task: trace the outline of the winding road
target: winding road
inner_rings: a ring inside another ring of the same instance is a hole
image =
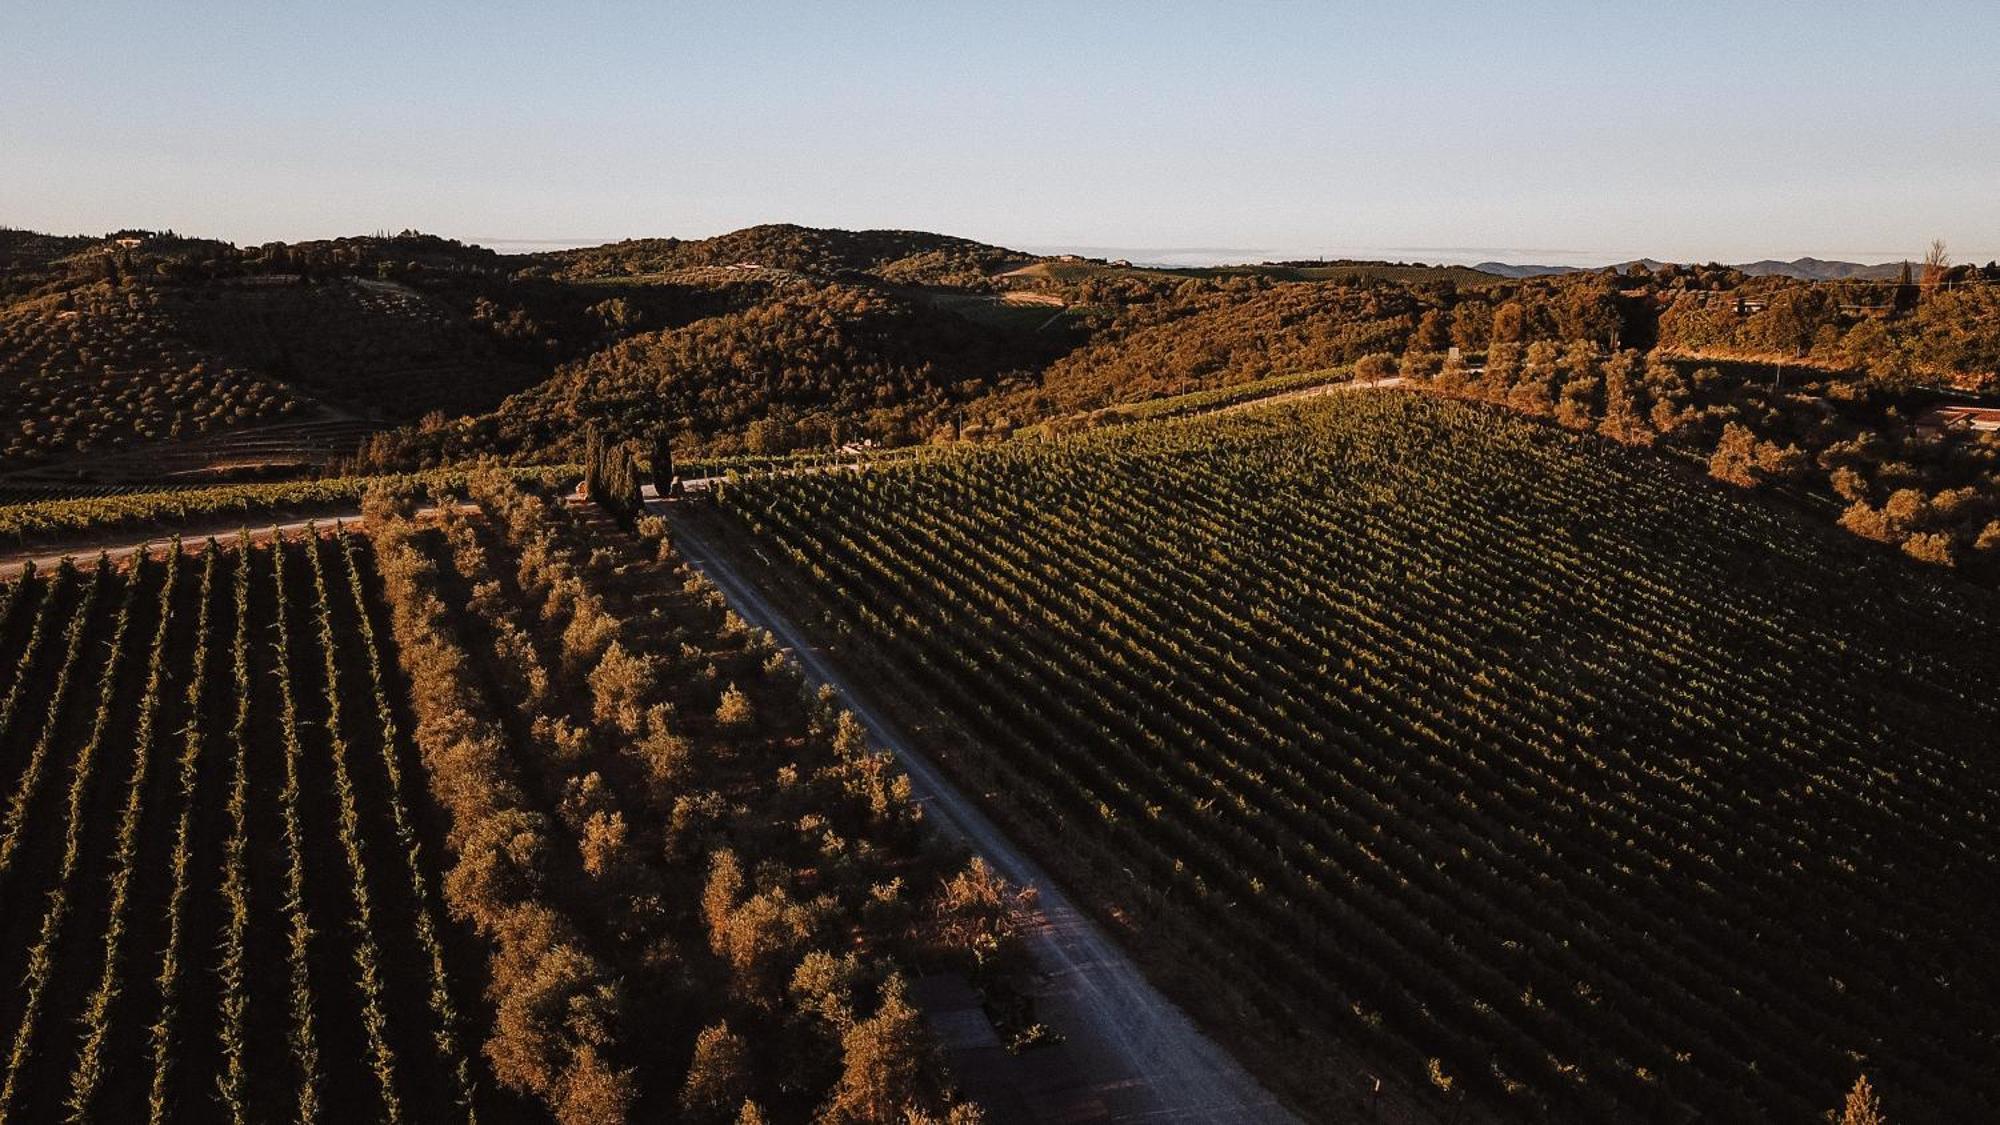
[[[794,652],[811,680],[832,685],[879,745],[896,755],[929,819],[966,844],[1009,881],[1036,890],[1038,916],[1027,934],[1030,950],[1047,983],[1037,997],[1037,1016],[1061,1033],[1075,1079],[1022,1091],[1032,1121],[1283,1123],[1298,1120],[1174,1004],[1147,981],[1131,958],[1061,890],[1049,874],[991,822],[851,679],[846,676],[667,503],[652,506],[672,521],[674,542],[683,556],[716,584],[740,617],[769,631]]]

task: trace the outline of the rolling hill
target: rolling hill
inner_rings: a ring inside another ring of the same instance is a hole
[[[1048,365],[1037,388],[1009,406],[1025,417],[1082,410],[1206,388],[1249,382],[1269,376],[1338,366],[1375,352],[1400,353],[1421,315],[1434,305],[1394,284],[1315,282],[1294,284],[1222,284],[1170,300],[1131,303],[1084,344]]]
[[[1051,417],[1339,366],[1369,356],[1425,374],[1454,346],[1472,363],[1494,342],[1625,345],[1748,360],[1806,352],[1824,368],[1977,387],[1993,378],[1997,318],[1984,272],[1960,266],[1961,286],[1925,299],[1914,316],[1867,319],[1810,283],[1727,268],[1665,266],[1616,288],[1599,272],[1512,279],[1456,267],[1305,261],[1210,269],[1157,270],[1071,258],[1038,258],[965,238],[902,230],[841,231],[773,223],[702,240],[652,239],[518,256],[414,232],[243,247],[167,233],[127,231],[96,240],[0,231],[0,320],[17,327],[0,340],[0,402],[13,402],[0,470],[88,483],[142,484],[159,464],[198,474],[309,472],[361,455],[361,466],[403,471],[466,455],[528,459],[571,447],[587,425],[627,436],[667,428],[684,455],[779,452],[856,439],[892,443],[1007,432]],[[279,438],[215,445],[214,435],[310,420],[332,426],[288,451]],[[139,454],[157,442],[172,445],[155,465]],[[1799,270],[1839,273],[1841,263],[1800,262]],[[1754,305],[1709,297],[1744,289]]]
[[[666,356],[668,347],[613,352],[622,341],[716,321],[698,333],[713,341],[737,336],[753,309],[836,330],[843,293],[902,311],[873,330],[873,343],[806,339],[797,329],[759,347],[755,367],[794,389],[771,400],[801,415],[903,407],[914,419],[966,394],[956,384],[986,381],[1013,362],[970,356],[993,344],[952,343],[945,336],[1009,338],[1049,317],[991,315],[988,276],[1031,257],[969,240],[911,231],[840,231],[771,224],[703,240],[642,240],[576,251],[513,257],[416,232],[246,247],[139,230],[93,240],[0,230],[0,399],[15,430],[0,447],[0,470],[57,464],[84,474],[145,472],[143,461],[94,465],[78,456],[319,414],[389,427],[430,416],[475,417],[573,367],[589,378]],[[806,368],[829,365],[872,380],[882,364],[844,351],[851,347],[897,350],[899,374],[861,394],[812,398],[828,379]],[[754,414],[738,407],[720,411],[687,398],[675,409],[703,435],[730,426],[737,441]],[[1056,331],[1012,351],[1037,368],[1066,334]],[[994,331],[971,324],[952,309],[999,324]],[[607,401],[622,393],[584,390],[583,401]],[[571,393],[573,379],[550,388],[543,399]],[[693,385],[664,371],[654,381]],[[324,449],[302,463],[325,463]]]
[[[1868,281],[1894,281],[1903,267],[1902,261],[1871,265],[1806,256],[1788,261],[1765,259],[1726,267],[1753,277],[1775,276],[1808,281],[1863,280]],[[1628,273],[1634,265],[1644,265],[1650,272],[1671,264],[1657,259],[1642,258],[1614,264],[1608,267],[1586,267],[1482,262],[1470,268],[1486,273],[1517,279],[1563,275],[1609,268]]]
[[[970,240],[925,232],[897,230],[851,231],[802,227],[794,224],[765,224],[705,239],[638,239],[578,250],[548,252],[529,256],[533,268],[546,268],[554,276],[569,278],[654,274],[695,266],[751,267],[828,275],[863,272],[886,281],[919,284],[974,284],[1004,267],[1031,262],[1035,256]]]
[[[189,344],[155,292],[99,283],[50,296],[21,301],[0,310],[0,465],[17,468],[76,454],[97,454],[278,420],[304,411],[302,399],[278,381]]]
[[[336,276],[305,285],[294,277],[266,275],[167,291],[164,303],[180,335],[195,346],[239,367],[260,371],[303,394],[361,416],[407,422],[433,410],[459,414],[484,410],[546,376],[546,364],[505,349],[503,340],[441,298],[400,282]]]
[[[1035,371],[1065,346],[1061,334],[1044,334],[1018,323],[977,321],[929,301],[910,300],[882,288],[792,280],[775,286],[767,299],[737,311],[626,338],[563,367],[545,381],[508,399],[496,409],[453,425],[385,433],[371,449],[385,464],[436,463],[479,454],[570,456],[580,451],[583,428],[592,424],[619,438],[642,438],[663,427],[681,444],[712,453],[769,453],[868,436],[894,443],[923,440],[950,418],[951,408],[998,388],[1012,373]]]

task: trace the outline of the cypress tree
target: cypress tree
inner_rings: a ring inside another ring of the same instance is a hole
[[[584,488],[586,496],[596,498],[602,493],[602,442],[595,425],[586,426],[583,460]]]
[[[1912,279],[1912,271],[1910,262],[1906,260],[1902,263],[1900,274],[1893,293],[1891,311],[1891,316],[1900,316],[1913,312],[1918,304],[1918,290]]]
[[[631,528],[644,507],[637,464],[629,443],[607,441],[593,430],[586,434],[586,485],[589,497],[622,525]]]
[[[643,478],[640,472],[636,451],[632,446],[621,444],[621,496],[631,520],[635,521],[645,511],[642,487]]]
[[[629,447],[621,442],[614,448],[611,459],[610,497],[613,502],[614,512],[623,519],[631,517],[635,506],[632,502],[636,486]]]
[[[659,497],[663,499],[670,496],[674,470],[668,431],[662,426],[655,429],[652,434],[651,477]]]
[[[1882,1111],[1880,1103],[1865,1074],[1858,1078],[1848,1095],[1836,1125],[1886,1125],[1887,1118]]]

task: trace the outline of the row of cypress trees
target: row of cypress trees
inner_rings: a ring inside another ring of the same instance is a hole
[[[632,526],[643,511],[640,474],[637,462],[627,442],[609,440],[593,426],[586,429],[583,463],[585,495],[596,502],[623,525]]]

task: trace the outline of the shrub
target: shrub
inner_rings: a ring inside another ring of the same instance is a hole
[[[715,715],[716,721],[726,729],[739,729],[747,727],[755,721],[754,707],[747,695],[732,682],[722,693]]]

